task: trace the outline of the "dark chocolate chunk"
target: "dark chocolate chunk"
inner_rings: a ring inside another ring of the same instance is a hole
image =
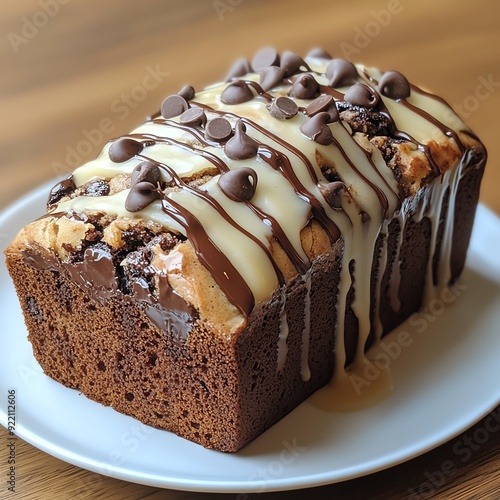
[[[161,106],[161,113],[165,119],[169,119],[180,115],[189,108],[189,105],[185,98],[178,94],[174,94],[167,97],[163,102]]]
[[[89,196],[107,196],[110,191],[110,187],[108,182],[102,179],[100,179],[93,182],[85,188],[85,194]]]
[[[265,68],[271,66],[279,66],[280,59],[278,54],[274,48],[270,47],[266,47],[257,52],[253,58],[251,64],[252,67],[255,72],[260,72]]]
[[[311,99],[315,97],[319,94],[319,85],[314,76],[308,73],[300,75],[294,82],[291,87],[289,91],[289,95],[301,99]]]
[[[248,60],[244,58],[239,58],[233,65],[228,73],[226,77],[226,81],[230,81],[234,78],[239,78],[247,74],[252,72],[252,68]]]
[[[264,91],[270,90],[276,86],[282,81],[285,76],[285,72],[283,69],[276,66],[270,66],[260,71],[260,85]]]
[[[222,191],[231,199],[238,202],[249,201],[253,196],[255,192],[257,184],[257,174],[253,169],[246,167],[236,169],[226,172],[219,177],[218,184]]]
[[[284,71],[286,76],[290,76],[300,71],[301,66],[306,70],[310,70],[308,66],[302,58],[296,54],[290,51],[284,51],[281,57],[280,66]]]
[[[203,109],[199,107],[192,107],[187,110],[180,116],[179,120],[180,124],[188,126],[202,126],[206,124],[207,118],[205,113]]]
[[[76,188],[72,174],[69,177],[61,181],[54,186],[51,190],[48,197],[47,203],[47,207],[49,208],[58,202],[64,197],[72,193]]]
[[[346,188],[345,184],[340,181],[335,181],[329,183],[325,185],[320,185],[320,192],[331,207],[337,209],[341,208],[342,195]]]
[[[112,161],[116,163],[121,163],[126,161],[132,158],[141,152],[143,148],[143,144],[142,143],[130,138],[121,138],[114,141],[111,145],[109,149],[109,156]]]
[[[325,72],[326,76],[329,80],[329,84],[333,87],[340,87],[354,84],[358,79],[359,75],[354,64],[344,59],[336,58],[331,61],[328,65]]]
[[[228,140],[231,136],[233,132],[230,122],[226,119],[222,117],[216,117],[207,122],[205,129],[205,137],[210,140],[217,142],[222,142]]]
[[[65,266],[66,270],[69,274],[73,283],[87,291],[91,296],[99,301],[103,301],[112,297],[116,291],[118,287],[115,264],[113,260],[113,251],[109,246],[100,242],[92,246],[85,249],[82,260]]]
[[[259,145],[254,139],[247,135],[244,129],[244,123],[239,119],[235,126],[235,132],[233,137],[227,141],[224,147],[225,154],[231,159],[238,160],[248,159],[256,156],[257,154]]]
[[[159,167],[149,161],[144,161],[138,164],[137,164],[131,174],[131,185],[137,184],[141,182],[148,182],[156,186],[161,180],[161,172]]]
[[[372,89],[366,85],[361,83],[356,83],[348,89],[344,96],[344,100],[354,105],[369,108],[375,107],[378,103],[380,98],[378,94]]]
[[[332,59],[332,56],[322,48],[313,48],[311,51],[310,50],[306,56],[307,57],[324,59]]]
[[[331,95],[323,94],[315,99],[306,107],[305,111],[306,115],[311,117],[321,112],[327,112],[330,116],[330,122],[338,121],[339,116],[335,101]]]
[[[330,119],[330,115],[326,112],[320,112],[308,120],[300,127],[300,131],[308,138],[320,144],[325,145],[331,144],[334,140],[330,129],[327,124]]]
[[[133,185],[130,190],[125,201],[125,207],[128,212],[136,212],[141,210],[150,204],[161,196],[156,186],[150,182],[142,181]]]
[[[254,96],[251,90],[247,84],[242,80],[237,80],[230,83],[224,90],[221,95],[221,101],[226,104],[239,104],[251,100]]]
[[[188,85],[186,85],[181,88],[181,90],[177,93],[182,97],[187,101],[188,101],[194,98],[195,94],[195,90],[192,86]]]
[[[379,80],[378,87],[381,94],[392,99],[404,99],[410,96],[411,90],[408,80],[400,73],[396,71],[386,71]]]
[[[298,107],[296,103],[291,99],[284,96],[280,96],[272,101],[272,103],[268,107],[270,114],[274,117],[280,119],[288,119],[292,118],[296,115],[298,111]]]

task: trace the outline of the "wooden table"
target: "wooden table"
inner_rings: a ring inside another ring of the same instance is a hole
[[[322,46],[335,55],[403,72],[410,80],[428,87],[453,103],[491,151],[480,200],[500,215],[500,182],[497,117],[500,110],[500,19],[498,7],[493,1],[478,0],[474,2],[390,0],[363,2],[318,0],[290,1],[213,0],[190,2],[179,0],[146,0],[131,2],[84,0],[25,0],[17,2],[4,2],[0,15],[2,68],[0,99],[2,113],[0,140],[0,203],[2,207],[42,182],[69,171],[79,163],[91,158],[109,138],[126,132],[157,108],[163,97],[188,82],[198,89],[224,76],[232,61],[242,55],[249,57],[262,45],[273,45],[280,50],[289,49],[302,54],[315,46]],[[491,432],[487,442],[473,448],[467,461],[458,461],[455,472],[445,470],[457,442],[474,435],[474,428],[436,449],[397,467],[359,479],[309,490],[262,494],[265,499],[308,499],[312,498],[387,499],[411,498],[500,499],[500,432]],[[16,494],[8,494],[5,485],[6,461],[0,453],[1,498],[32,499],[58,498],[113,499],[204,499],[235,498],[235,495],[201,494],[165,490],[133,484],[101,476],[64,463],[20,441],[17,451],[20,465]],[[475,427],[487,428],[493,416],[500,416],[500,406]],[[0,427],[0,444],[7,441],[6,429]]]

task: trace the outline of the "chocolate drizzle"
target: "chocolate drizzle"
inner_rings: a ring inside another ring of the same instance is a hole
[[[336,212],[343,212],[342,202],[352,195],[342,179],[326,183],[317,166],[312,163],[310,157],[294,145],[248,117],[212,107],[205,103],[192,101],[195,95],[193,87],[185,86],[179,93],[167,97],[162,106],[162,115],[155,114],[152,123],[180,130],[190,135],[194,140],[176,139],[150,134],[132,134],[110,143],[109,156],[115,164],[138,158],[155,168],[154,180],[149,166],[146,173],[135,173],[125,208],[130,211],[141,210],[157,199],[162,210],[181,226],[200,259],[232,303],[246,316],[256,304],[251,289],[231,261],[216,245],[199,219],[165,190],[165,177],[169,186],[189,196],[194,196],[217,212],[222,219],[261,248],[273,265],[279,282],[283,284],[285,280],[268,247],[234,220],[208,192],[184,180],[164,161],[155,160],[143,149],[152,144],[166,144],[203,157],[218,170],[220,188],[231,200],[244,204],[271,229],[273,237],[283,249],[299,274],[305,275],[311,264],[291,242],[277,220],[251,202],[257,189],[257,176],[244,171],[251,163],[242,168],[235,167],[229,160],[249,160],[268,165],[290,183],[299,199],[307,203],[309,210],[305,223],[315,220],[324,228],[333,244],[341,235],[328,204]],[[375,164],[371,154],[354,141],[341,123],[328,124],[340,120],[337,107],[342,111],[341,105],[367,109],[387,118],[391,139],[409,141],[425,154],[435,176],[440,173],[428,147],[398,129],[394,120],[375,89],[432,123],[464,150],[457,133],[423,110],[406,101],[409,94],[406,78],[395,72],[386,73],[380,83],[348,61],[336,59],[321,51],[310,56],[330,61],[324,73],[314,72],[303,59],[291,52],[285,52],[280,56],[274,49],[266,48],[257,54],[250,65],[247,60],[240,60],[230,73],[229,79],[244,77],[249,72],[260,73],[260,81],[236,79],[225,86],[217,98],[226,106],[241,105],[252,100],[266,104],[272,119],[287,120],[311,140],[328,147],[337,148],[345,163],[375,194],[372,198],[378,200],[382,217],[389,216],[390,197],[397,194]],[[60,186],[53,195],[54,203],[75,188]],[[306,181],[295,172],[292,156],[300,161],[305,169]],[[279,85],[289,85],[289,98],[271,90]],[[89,254],[84,258],[95,267],[102,263],[98,255]],[[85,282],[85,263],[75,269]],[[175,322],[175,318],[163,317],[156,320],[163,324]],[[344,94],[331,87],[353,85]],[[326,77],[331,85],[320,85],[316,76]],[[159,305],[152,302],[151,316],[157,315]],[[299,107],[294,99],[306,99],[311,101]],[[166,288],[165,294],[174,302],[173,291]],[[429,95],[411,85],[411,91]],[[379,179],[373,180],[370,167],[376,172]],[[163,173],[163,186],[157,174],[160,169]],[[273,126],[279,127],[283,124],[275,120]],[[325,199],[317,198],[318,190]],[[216,154],[206,149],[215,148]]]
[[[423,110],[413,105],[405,100],[404,105],[430,122],[440,129],[447,137],[452,138],[457,145],[461,153],[465,153],[465,147],[460,139],[458,134],[452,129],[448,127],[431,115]],[[439,98],[433,94],[426,92],[414,85],[410,85],[412,89],[416,92],[429,96],[448,106],[445,100]]]
[[[162,200],[162,209],[179,224],[183,227],[196,252],[200,259],[211,273],[219,285],[225,292],[230,302],[236,306],[242,313],[248,316],[253,309],[255,304],[253,295],[248,285],[235,268],[224,253],[215,245],[206,232],[203,226],[197,218],[186,210],[179,204],[165,196]],[[207,196],[205,200],[210,200]],[[215,200],[211,200],[213,204]]]

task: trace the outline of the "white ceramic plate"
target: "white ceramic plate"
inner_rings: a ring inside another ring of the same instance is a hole
[[[497,254],[500,244],[500,220],[484,207],[479,207],[466,269],[462,278],[459,299],[443,311],[441,304],[435,303],[433,313],[401,326],[410,335],[411,345],[405,348],[391,366],[396,386],[390,397],[370,408],[352,413],[332,413],[316,408],[309,400],[237,454],[225,454],[208,450],[166,432],[153,429],[87,399],[76,391],[68,389],[46,377],[34,360],[16,296],[4,265],[0,266],[0,304],[2,360],[0,367],[0,423],[6,426],[7,390],[16,389],[17,434],[38,448],[65,461],[102,474],[134,482],[175,489],[211,492],[261,492],[309,487],[354,478],[395,465],[425,452],[452,438],[476,422],[500,403],[500,263]],[[20,227],[41,214],[49,187],[42,186],[6,210],[0,217],[1,249],[5,248]]]

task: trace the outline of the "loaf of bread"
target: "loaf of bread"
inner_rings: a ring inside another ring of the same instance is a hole
[[[196,92],[190,85],[165,98],[160,110],[130,134],[110,141],[97,157],[54,186],[48,197],[47,213],[21,230],[6,252],[7,264],[19,297],[35,358],[48,376],[115,410],[213,449],[234,452],[259,435],[333,378],[342,374],[374,344],[431,299],[436,292],[455,281],[463,269],[486,158],[485,147],[444,101],[412,84],[399,72],[377,70],[330,56],[318,49],[304,57],[265,47],[251,59],[236,62],[225,81]]]

